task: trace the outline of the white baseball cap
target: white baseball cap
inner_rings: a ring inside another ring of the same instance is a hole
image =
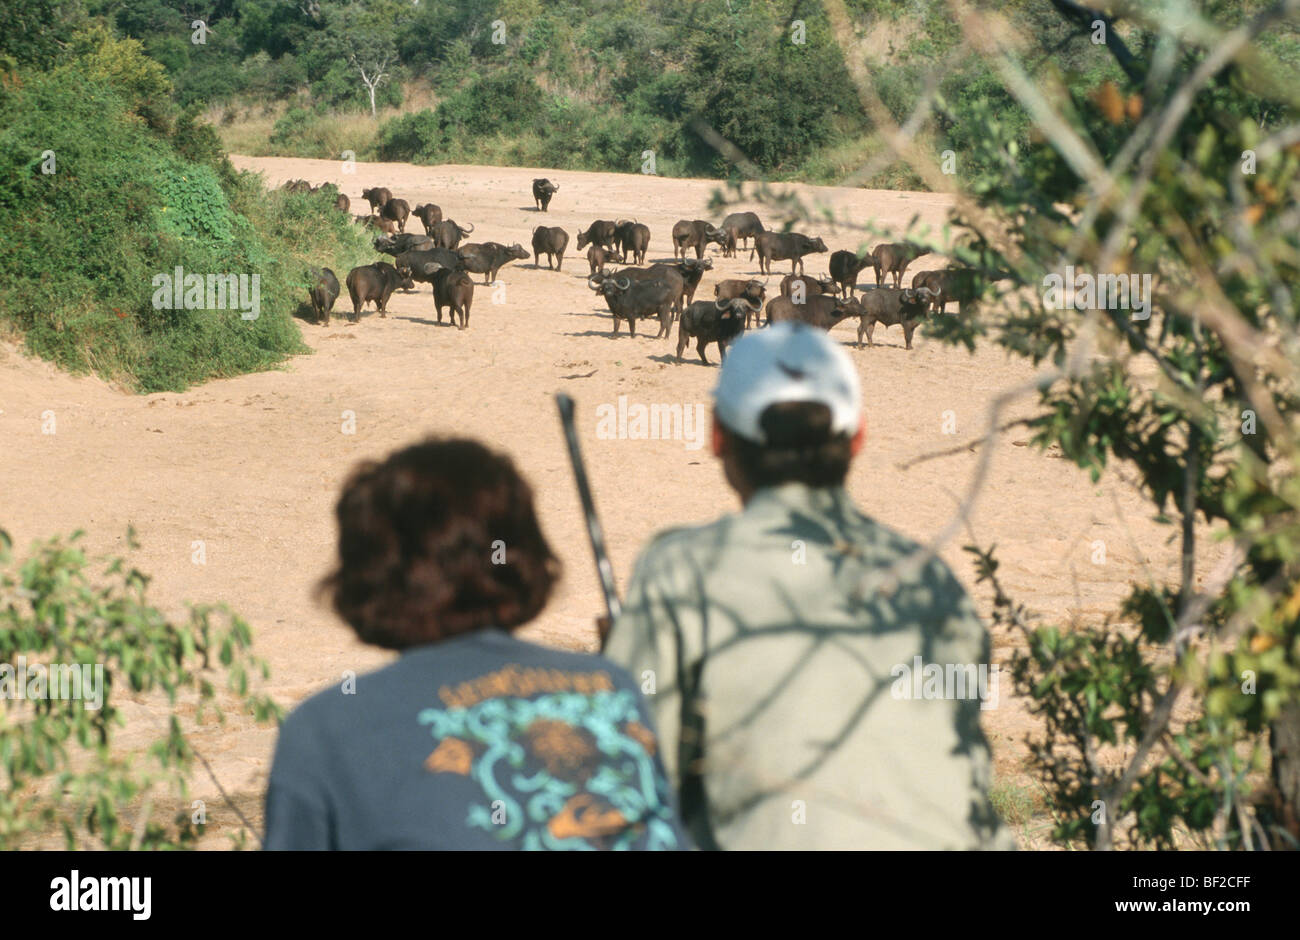
[[[822,330],[796,321],[785,321],[745,335],[729,347],[714,394],[717,417],[729,430],[757,444],[767,443],[760,422],[763,412],[773,404],[788,402],[817,402],[830,408],[832,433],[856,434],[861,422],[861,393],[858,375],[850,356]]]

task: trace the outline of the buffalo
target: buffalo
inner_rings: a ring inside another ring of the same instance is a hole
[[[357,216],[356,220],[366,228],[375,229],[390,235],[397,235],[397,227],[392,221],[369,215]]]
[[[828,331],[841,321],[849,317],[862,315],[862,308],[858,299],[842,299],[832,293],[808,296],[803,303],[796,303],[791,297],[779,296],[769,302],[766,309],[767,322],[799,321]]]
[[[693,248],[697,259],[702,259],[704,246],[710,242],[725,244],[726,240],[724,232],[706,221],[697,220],[681,220],[674,224],[671,237],[673,244],[674,259],[679,255],[685,259],[687,248]]]
[[[404,233],[406,221],[410,214],[410,205],[405,199],[393,198],[384,204],[380,211],[381,218],[388,219],[396,224],[399,232]]]
[[[430,234],[437,246],[450,249],[456,249],[464,237],[473,232],[474,228],[472,224],[461,226],[452,220],[447,219],[435,223]]]
[[[533,179],[532,186],[532,192],[537,208],[543,212],[548,211],[549,203],[559,187],[547,179]]]
[[[407,251],[416,250],[427,250],[435,247],[432,238],[412,233],[400,233],[402,234],[380,236],[373,241],[374,248],[378,251],[395,257]]]
[[[441,208],[434,204],[423,204],[416,207],[411,214],[421,221],[427,235],[433,235],[433,226],[442,221],[443,217]]]
[[[349,272],[346,281],[353,307],[352,323],[359,319],[361,308],[368,302],[374,301],[381,317],[386,317],[386,305],[392,293],[400,286],[404,286],[404,280],[395,267],[387,262],[378,262],[374,264],[356,267]]]
[[[362,190],[362,198],[368,201],[371,207],[371,214],[376,214],[393,198],[390,190],[384,187],[374,187]]]
[[[829,269],[831,278],[845,297],[853,297],[856,290],[857,277],[861,270],[874,264],[871,254],[860,255],[850,251],[840,250],[831,254],[829,261]]]
[[[806,254],[826,252],[827,247],[820,237],[815,238],[799,233],[786,233],[762,232],[755,236],[755,249],[758,255],[760,270],[766,274],[771,274],[771,261],[776,260],[790,260],[792,275],[797,265],[801,274],[805,271],[803,259]]]
[[[709,259],[688,259],[684,258],[672,263],[660,262],[645,268],[627,268],[617,273],[617,277],[629,277],[636,281],[655,278],[666,278],[674,285],[675,293],[671,313],[679,314],[685,305],[690,303],[705,271],[711,269],[713,262]],[[594,274],[593,279],[601,277]],[[611,275],[604,275],[606,280]]]
[[[335,202],[336,209],[345,212],[350,212],[350,198],[345,194],[341,192],[337,196]]]
[[[942,313],[948,303],[955,301],[959,304],[959,312],[964,312],[968,305],[981,297],[986,286],[990,281],[1003,280],[1012,276],[995,272],[989,273],[969,268],[950,268],[943,270],[920,272],[913,277],[912,289],[927,287],[933,292],[932,307],[935,313]]]
[[[595,220],[586,231],[580,231],[578,235],[577,247],[579,251],[588,245],[598,245],[607,249],[613,249],[615,232],[617,227],[616,222],[608,220]]]
[[[882,286],[885,275],[892,275],[895,289],[901,288],[901,281],[906,269],[911,262],[928,253],[932,250],[905,243],[898,244],[886,243],[875,246],[872,252],[872,261],[875,271],[876,286]]]
[[[644,263],[651,235],[649,227],[636,221],[619,220],[616,224],[614,239],[615,246],[621,248],[624,256],[632,259],[631,263],[639,265]]]
[[[604,277],[594,289],[603,295],[614,319],[614,336],[618,335],[620,320],[628,320],[630,334],[635,337],[635,321],[656,316],[660,325],[656,338],[667,335],[671,328],[673,303],[678,291],[678,285],[670,278],[662,275],[639,279],[628,276],[626,271],[617,275]]]
[[[616,251],[596,245],[588,247],[587,258],[589,263],[591,275],[603,274],[606,263],[611,262],[624,264],[624,257]]]
[[[828,278],[823,278],[794,274],[783,277],[781,282],[779,292],[782,297],[793,297],[798,290],[800,297],[816,296],[823,294],[836,294],[836,283]]]
[[[394,263],[399,274],[408,279],[411,288],[416,281],[432,284],[432,274],[438,270],[462,270],[462,261],[458,254],[450,250],[435,247],[428,249],[412,249],[396,256]]]
[[[474,292],[474,284],[471,277],[465,272],[442,268],[431,272],[433,276],[433,291],[438,321],[441,325],[443,308],[450,307],[450,321],[455,326],[458,313],[460,317],[459,329],[466,329]]]
[[[727,300],[695,302],[686,307],[679,318],[679,331],[676,355],[678,362],[682,361],[684,350],[691,338],[697,339],[697,351],[703,363],[709,365],[705,351],[709,343],[717,343],[720,358],[725,360],[726,347],[744,331],[746,321],[758,312],[756,307],[745,299],[740,297]]]
[[[340,285],[334,272],[328,268],[311,268],[308,273],[314,282],[309,291],[310,301],[318,324],[329,326],[330,314],[340,292]]]
[[[651,266],[650,270],[667,269],[679,273],[683,281],[682,292],[675,305],[675,310],[679,315],[685,304],[692,303],[694,294],[702,279],[704,272],[712,268],[712,259],[688,259],[684,257],[674,263],[658,263]]]
[[[468,272],[485,274],[484,284],[490,284],[495,281],[500,268],[511,261],[526,259],[530,253],[517,243],[507,246],[493,242],[486,242],[462,245],[456,252],[461,260],[461,267]]]
[[[764,282],[754,279],[727,279],[714,286],[715,300],[722,301],[736,299],[744,299],[755,308],[747,312],[744,327],[749,329],[751,318],[755,320],[757,325],[761,325],[761,310],[766,298],[766,286]]]
[[[553,260],[555,270],[562,270],[563,255],[568,243],[569,237],[564,228],[556,227],[539,226],[534,229],[532,236],[532,250],[534,258],[535,268],[540,266],[539,259],[541,254],[548,254],[548,269],[552,268]]]
[[[918,323],[924,319],[933,298],[933,293],[929,288],[905,289],[880,287],[875,290],[867,291],[859,301],[862,311],[858,333],[858,347],[862,346],[862,338],[865,333],[869,346],[873,345],[872,334],[877,321],[885,326],[902,325],[907,350],[912,349],[912,337]]]
[[[735,243],[738,238],[743,245],[751,238],[766,231],[758,216],[752,212],[742,212],[729,215],[724,219],[721,228],[729,237],[730,248],[734,257]],[[754,255],[751,250],[751,261]]]

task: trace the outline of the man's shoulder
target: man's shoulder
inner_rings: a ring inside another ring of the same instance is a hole
[[[671,527],[655,534],[643,549],[637,563],[637,570],[643,576],[664,574],[695,565],[706,550],[714,550],[726,542],[735,525],[738,515],[733,512],[711,522],[702,524]]]

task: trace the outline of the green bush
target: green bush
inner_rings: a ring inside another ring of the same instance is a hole
[[[292,316],[305,298],[304,269],[314,263],[347,269],[367,255],[364,237],[334,207],[328,194],[265,194],[256,178],[235,176],[213,145],[211,130],[195,128],[193,114],[168,117],[172,135],[151,132],[135,115],[133,81],[124,93],[104,80],[95,64],[75,59],[48,74],[27,76],[21,88],[0,96],[0,316],[18,330],[29,350],[73,372],[94,371],[142,391],[178,390],[207,379],[274,367],[289,355],[306,351]],[[153,278],[178,266],[191,273],[259,275],[260,311],[257,319],[243,320],[239,310],[156,310]],[[55,173],[41,173],[45,151],[53,152]]]
[[[251,679],[269,677],[269,667],[251,654],[252,635],[247,623],[223,606],[192,606],[186,619],[175,622],[148,602],[149,577],[119,558],[105,559],[100,570],[79,546],[81,533],[37,544],[26,559],[14,558],[9,536],[0,529],[0,660],[13,687],[0,697],[0,851],[25,847],[57,835],[68,849],[162,849],[191,847],[204,830],[203,817],[194,813],[189,791],[195,751],[175,710],[179,703],[194,703],[196,725],[209,713],[224,721],[221,701],[262,723],[278,719],[280,711],[270,698],[251,689]],[[123,757],[116,738],[126,722],[118,702],[127,693],[159,696],[172,707],[172,715],[159,723],[145,752]]]

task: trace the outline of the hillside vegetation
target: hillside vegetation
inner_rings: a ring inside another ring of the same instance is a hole
[[[4,52],[7,68],[0,83],[0,323],[38,355],[76,372],[93,371],[138,391],[176,390],[207,379],[269,368],[291,354],[307,351],[291,316],[304,298],[307,264],[331,258],[344,267],[368,258],[364,239],[332,205],[333,194],[266,194],[259,178],[233,172],[212,129],[176,105],[168,73],[135,40],[118,38],[104,24],[87,21],[77,5],[35,4],[47,8],[46,30],[70,29],[72,40],[59,44],[29,43]],[[155,304],[156,278],[179,268],[190,275],[258,275],[260,301],[254,318],[236,309],[180,308]]]
[[[715,130],[750,163],[748,175],[826,183],[837,181],[884,147],[878,129],[858,98],[844,55],[861,59],[889,115],[901,122],[933,86],[936,112],[918,135],[935,152],[973,153],[986,109],[1010,124],[1022,146],[1030,142],[1029,118],[990,68],[965,42],[948,0],[845,0],[850,29],[834,31],[827,11],[839,5],[795,0],[561,0],[444,0],[440,2],[225,0],[212,8],[212,31],[197,45],[181,0],[89,0],[168,68],[182,104],[203,103],[229,146],[253,154],[337,159],[344,149],[368,160],[471,163],[643,173],[648,150],[660,175],[726,177],[740,171],[709,142]],[[974,3],[975,8],[999,15],[1035,72],[1058,77],[1071,89],[1086,91],[1123,76],[1110,57],[1043,0]],[[924,188],[919,176],[902,163],[888,159],[864,184],[889,188]],[[1300,64],[1300,44],[1293,29],[1281,28],[1262,40],[1283,63]],[[1208,5],[1216,21],[1230,25],[1264,4],[1238,0]],[[386,62],[374,99],[360,76]],[[975,178],[985,167],[966,159],[955,168],[963,182]]]

